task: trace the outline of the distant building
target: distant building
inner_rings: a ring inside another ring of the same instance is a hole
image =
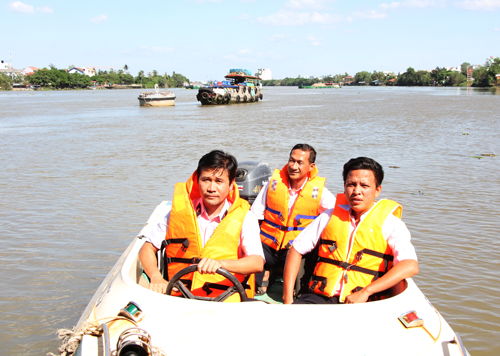
[[[86,67],[80,67],[82,68],[79,68],[83,70],[85,75],[90,76],[94,76],[96,75],[96,71],[92,68]]]
[[[74,74],[75,73],[79,74],[84,75],[84,73],[83,69],[78,68],[74,67],[68,70],[69,75],[70,74]]]
[[[0,74],[4,74],[9,76],[14,79],[14,77],[23,75],[23,71],[18,69],[13,69],[10,63],[7,63],[3,60],[1,60],[0,63]]]
[[[3,61],[5,60],[1,60],[0,63],[0,69],[9,69],[11,68],[10,63],[7,63]]]
[[[86,67],[76,68],[78,67],[73,67],[67,72],[71,74],[76,73],[89,76],[94,76],[96,73],[94,69],[92,68]]]
[[[261,78],[263,80],[272,80],[272,73],[270,69],[258,69],[256,75],[257,76]]]
[[[23,69],[23,73],[26,77],[26,75],[31,75],[35,73],[35,72],[39,70],[39,68],[33,67],[27,67]]]
[[[394,75],[396,74],[392,71],[382,71],[382,73],[386,76]]]
[[[343,84],[346,85],[350,85],[354,82],[354,78],[351,76],[347,76],[343,78]]]
[[[486,59],[485,66],[489,66],[488,67],[492,65],[494,63],[495,57],[491,56],[490,57]]]

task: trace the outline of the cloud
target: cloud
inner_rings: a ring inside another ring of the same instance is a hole
[[[307,35],[306,38],[310,43],[311,45],[316,46],[321,46],[321,43],[317,40],[315,36],[311,35]]]
[[[150,49],[154,52],[166,53],[167,52],[173,52],[173,49],[169,48],[171,47],[154,46]]]
[[[407,7],[416,8],[420,8],[441,7],[445,7],[446,5],[446,0],[408,0],[404,2],[403,1],[403,5]]]
[[[98,15],[91,19],[90,21],[96,24],[100,24],[100,23],[108,21],[108,19],[106,15]]]
[[[282,10],[277,13],[267,16],[258,18],[257,21],[267,25],[278,26],[291,26],[313,24],[334,24],[340,21],[345,22],[342,16],[334,15],[329,13],[307,12],[295,12],[284,10]]]
[[[244,21],[252,17],[251,15],[247,14],[243,14],[236,16],[235,19],[240,21]]]
[[[376,10],[368,10],[364,11],[356,12],[353,14],[353,17],[357,18],[374,19],[383,19],[387,17],[387,13],[383,12],[380,12]]]
[[[282,34],[274,34],[271,38],[267,39],[271,42],[275,42],[280,41],[286,38],[287,36],[288,38],[288,35]]]
[[[495,29],[494,27],[494,31],[500,31],[500,28],[496,27]]]
[[[23,3],[19,1],[15,1],[11,3],[7,5],[6,4],[7,10],[8,9],[14,12],[25,13],[34,13],[35,11],[34,7],[32,5],[28,5]]]
[[[381,11],[389,11],[394,10],[400,8],[417,8],[424,9],[433,7],[437,7],[442,8],[446,7],[446,0],[407,0],[403,1],[387,3],[383,3],[378,6]]]
[[[380,9],[384,11],[393,10],[399,7],[402,4],[399,2],[393,2],[389,4],[387,3],[383,3],[378,6],[379,8]]]
[[[241,49],[237,51],[239,55],[240,54],[248,54],[252,52],[252,50],[248,49]]]
[[[317,10],[327,8],[329,4],[333,2],[332,0],[288,0],[285,4],[286,7],[291,9],[298,10]]]
[[[36,10],[43,13],[53,13],[53,9],[47,6],[40,6],[42,7],[37,7]]]
[[[494,11],[500,9],[500,0],[465,0],[460,2],[457,6],[464,9],[469,10],[475,10]]]

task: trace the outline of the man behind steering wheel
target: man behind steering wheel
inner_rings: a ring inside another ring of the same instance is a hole
[[[176,183],[171,211],[152,229],[139,253],[144,270],[150,279],[149,289],[159,293],[165,293],[169,280],[179,271],[198,261],[197,272],[187,275],[182,279],[195,296],[216,297],[231,285],[225,278],[215,273],[220,267],[234,274],[245,288],[248,297],[253,298],[254,292],[254,273],[262,272],[265,260],[259,235],[260,231],[256,216],[251,212],[248,202],[240,198],[235,181],[237,162],[234,156],[219,150],[214,150],[202,157],[199,161],[197,170],[193,173],[186,183]],[[166,280],[160,273],[155,255],[164,245],[166,257]],[[225,300],[231,302],[238,302],[241,298],[236,294]]]

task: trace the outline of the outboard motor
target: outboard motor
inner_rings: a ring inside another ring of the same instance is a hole
[[[256,197],[264,186],[269,180],[272,175],[271,169],[267,163],[252,161],[239,162],[239,164],[236,173],[236,183],[238,187],[240,196],[251,204],[255,201]]]

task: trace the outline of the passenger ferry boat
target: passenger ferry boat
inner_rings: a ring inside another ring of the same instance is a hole
[[[244,103],[257,102],[263,99],[261,79],[260,77],[251,75],[252,74],[249,70],[243,69],[230,69],[229,73],[225,77],[226,81],[214,81],[213,84],[200,88],[197,95],[197,100],[201,102],[202,105],[220,105],[238,103]]]

